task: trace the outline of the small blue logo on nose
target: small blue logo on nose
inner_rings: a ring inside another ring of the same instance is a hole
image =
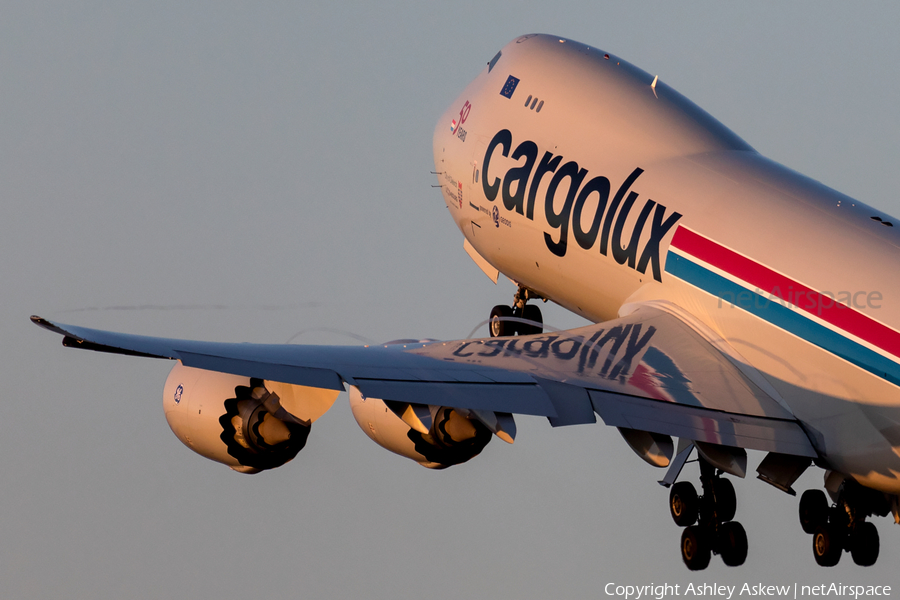
[[[499,94],[509,99],[511,98],[519,82],[519,79],[511,75],[510,75],[506,81],[503,87]]]

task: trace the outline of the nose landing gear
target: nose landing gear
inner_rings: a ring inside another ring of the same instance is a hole
[[[527,300],[541,297],[524,287],[520,286],[515,294],[513,306],[497,305],[490,312],[490,337],[504,337],[517,335],[529,335],[542,333],[543,329],[542,313],[539,307],[533,304],[527,304]]]
[[[739,522],[733,521],[736,511],[736,495],[731,481],[723,478],[711,464],[699,458],[703,495],[699,496],[691,483],[685,481],[676,483],[670,487],[669,508],[674,522],[684,529],[681,539],[682,558],[689,570],[704,570],[709,564],[712,554],[719,554],[727,566],[738,566],[744,563],[748,552],[748,543],[745,530]]]

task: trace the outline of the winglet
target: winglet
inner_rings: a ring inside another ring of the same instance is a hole
[[[62,345],[66,347],[84,349],[108,353],[139,357],[152,358],[166,358],[173,359],[179,357],[156,353],[149,353],[99,342],[90,341],[73,331],[68,331],[62,327],[51,322],[37,315],[32,315],[30,318],[33,323],[45,329],[63,336]]]
[[[48,330],[62,335],[67,335],[67,333],[49,321],[41,317],[33,314],[30,318],[31,321],[38,326]]]

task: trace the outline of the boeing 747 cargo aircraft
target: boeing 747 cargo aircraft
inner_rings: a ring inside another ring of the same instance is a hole
[[[64,346],[176,361],[162,391],[165,415],[175,435],[193,451],[245,474],[276,468],[293,459],[305,445],[313,424],[346,389],[358,425],[376,444],[429,468],[444,468],[471,460],[494,438],[513,443],[516,415],[545,416],[553,427],[602,422],[615,428],[640,458],[661,470],[673,520],[682,527],[681,552],[688,569],[704,569],[714,553],[731,567],[745,563],[749,537],[736,517],[737,499],[730,478],[747,476],[747,449],[765,453],[756,471],[760,480],[793,496],[796,479],[813,465],[823,472],[823,489],[803,491],[799,503],[800,528],[810,536],[814,559],[822,566],[833,566],[847,550],[857,565],[874,565],[879,552],[879,533],[870,518],[900,514],[900,281],[886,275],[900,270],[900,221],[770,160],[662,80],[603,50],[550,35],[525,35],[502,48],[438,119],[432,143],[439,193],[471,259],[495,282],[501,274],[518,284],[513,300],[490,311],[489,338],[452,341],[403,340],[373,347],[230,344],[156,338],[87,329],[33,317],[34,323],[62,335]],[[544,332],[539,302],[552,301],[595,323],[575,330]],[[700,462],[699,488],[679,476],[691,455]]]

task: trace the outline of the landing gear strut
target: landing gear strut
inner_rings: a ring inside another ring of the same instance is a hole
[[[724,563],[729,566],[738,566],[744,563],[749,548],[746,533],[741,524],[732,520],[736,512],[736,495],[731,481],[721,477],[721,473],[701,457],[699,461],[703,494],[699,497],[692,483],[682,481],[671,486],[669,501],[670,512],[675,523],[685,528],[681,538],[682,557],[689,570],[701,570],[707,567],[713,553],[721,556]]]
[[[523,286],[519,286],[512,306],[498,305],[491,310],[490,317],[490,337],[504,337],[517,335],[529,335],[542,333],[542,315],[539,307],[533,304],[526,304],[529,299],[541,298]]]
[[[861,566],[875,565],[880,547],[878,532],[874,524],[865,520],[870,515],[885,516],[890,510],[887,500],[882,493],[862,486],[851,479],[845,479],[838,491],[836,504],[829,506],[825,493],[820,490],[807,490],[802,494],[799,507],[800,522],[804,531],[813,536],[813,552],[816,562],[821,566],[831,567],[838,564],[843,551],[849,551],[854,562]]]

